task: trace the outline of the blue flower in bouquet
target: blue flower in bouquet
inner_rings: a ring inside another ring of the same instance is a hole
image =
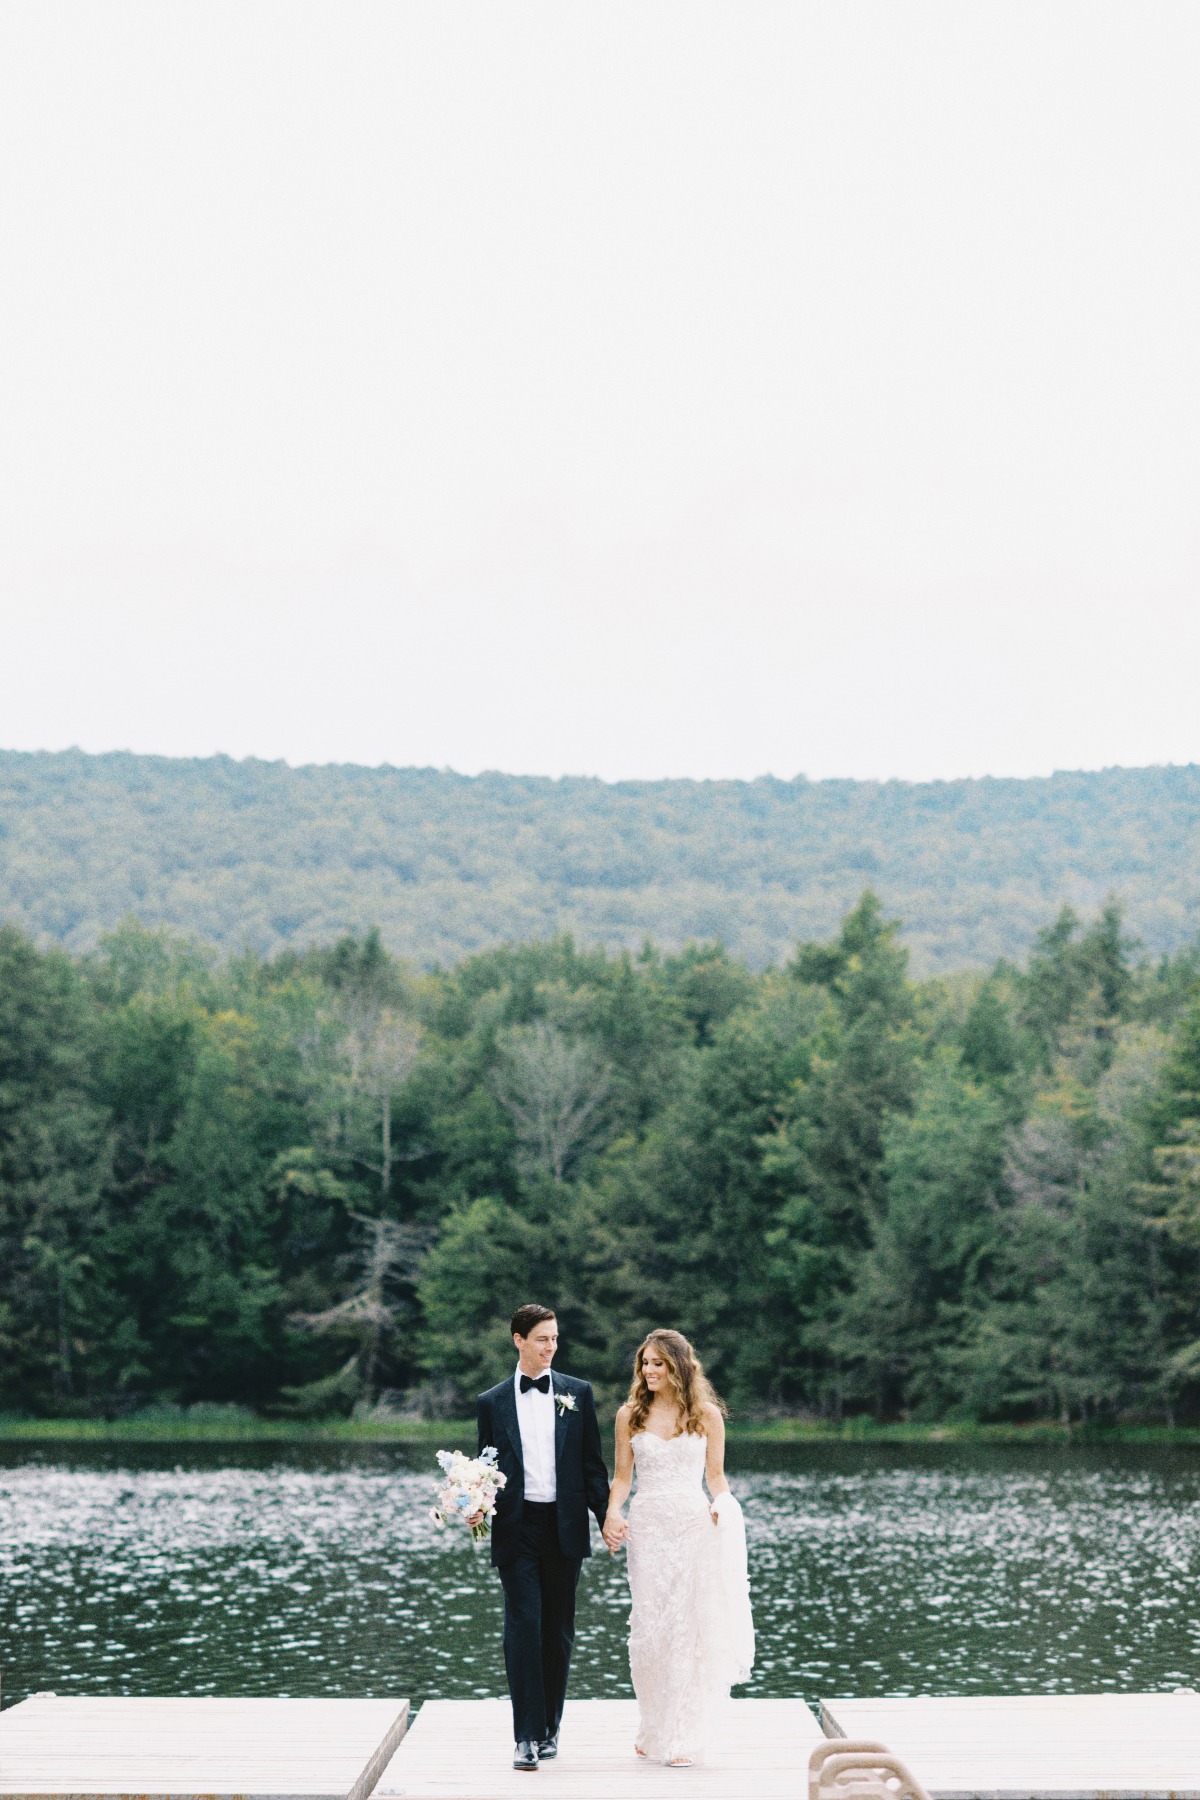
[[[438,1451],[435,1458],[445,1477],[432,1514],[444,1526],[453,1519],[469,1524],[473,1542],[479,1543],[489,1535],[498,1491],[506,1485],[506,1477],[498,1468],[498,1451],[490,1445],[476,1459],[469,1458],[461,1451]]]

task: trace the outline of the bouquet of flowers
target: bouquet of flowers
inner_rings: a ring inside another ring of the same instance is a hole
[[[479,1522],[471,1526],[472,1538],[479,1543],[489,1536],[497,1492],[506,1485],[506,1476],[497,1466],[498,1451],[489,1445],[476,1459],[469,1458],[460,1451],[439,1451],[436,1458],[445,1478],[432,1513],[433,1520],[442,1527],[454,1521],[466,1522],[478,1513],[483,1515]]]

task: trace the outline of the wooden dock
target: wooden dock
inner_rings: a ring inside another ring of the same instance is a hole
[[[704,1763],[682,1771],[638,1760],[633,1749],[637,1710],[634,1700],[567,1701],[558,1757],[531,1774],[513,1771],[511,1710],[507,1700],[427,1701],[384,1773],[375,1800],[615,1800],[626,1795],[648,1800],[804,1800],[807,1758],[822,1734],[814,1714],[799,1700],[733,1700],[725,1710]]]
[[[830,1736],[877,1740],[896,1753],[936,1800],[1171,1800],[1200,1800],[1200,1696],[1190,1689],[1164,1693],[889,1699],[838,1699],[822,1702],[822,1724]]]
[[[266,1800],[367,1800],[405,1733],[408,1717],[407,1699],[252,1699],[84,1698],[35,1696],[0,1713],[0,1797],[11,1800],[79,1800],[91,1796],[136,1796],[167,1800],[243,1796]]]
[[[1189,1689],[1173,1693],[825,1700],[820,1723],[800,1700],[734,1700],[721,1712],[705,1762],[683,1771],[638,1760],[633,1752],[637,1705],[631,1700],[568,1701],[558,1758],[529,1775],[512,1771],[511,1715],[507,1700],[428,1701],[407,1733],[408,1703],[403,1700],[33,1698],[0,1713],[0,1800],[352,1800],[642,1800],[804,1800],[808,1754],[825,1736],[878,1740],[897,1754],[936,1800],[1200,1800],[1200,1696]]]

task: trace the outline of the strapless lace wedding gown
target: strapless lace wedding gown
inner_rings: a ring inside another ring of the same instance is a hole
[[[688,1434],[667,1440],[643,1431],[632,1439],[638,1486],[629,1511],[628,1573],[632,1598],[629,1645],[632,1680],[640,1711],[638,1745],[647,1756],[660,1762],[703,1756],[709,1732],[732,1684],[747,1680],[754,1654],[742,1513],[732,1494],[718,1497],[719,1523],[714,1527],[702,1482],[706,1460],[706,1439]]]

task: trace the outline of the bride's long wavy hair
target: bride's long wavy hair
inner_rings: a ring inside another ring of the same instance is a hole
[[[669,1329],[657,1329],[649,1333],[636,1352],[633,1379],[627,1400],[630,1410],[629,1425],[631,1436],[644,1428],[654,1396],[645,1379],[642,1365],[645,1354],[652,1346],[666,1366],[668,1388],[678,1408],[678,1421],[675,1434],[708,1435],[702,1408],[713,1403],[723,1415],[727,1408],[716,1393],[690,1343],[680,1332]]]

